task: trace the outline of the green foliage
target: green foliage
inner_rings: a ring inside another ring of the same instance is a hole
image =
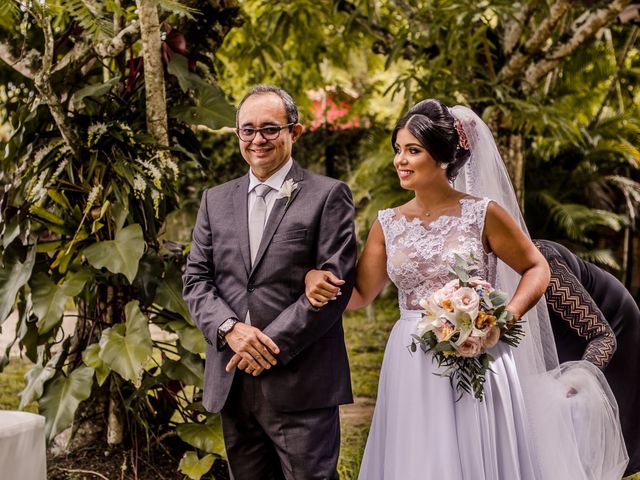
[[[94,370],[89,367],[79,367],[67,375],[59,375],[45,385],[44,394],[39,400],[40,411],[46,418],[45,434],[48,440],[52,439],[63,430],[71,425],[77,408],[80,402],[89,398],[93,382]]]
[[[0,96],[10,91],[0,113],[0,123],[7,122],[8,137],[1,137],[4,155],[0,160],[0,301],[0,322],[17,309],[16,343],[33,363],[21,396],[21,407],[30,408],[35,400],[47,420],[48,440],[70,425],[92,391],[101,393],[91,400],[100,420],[109,417],[102,395],[120,412],[126,445],[148,445],[183,422],[207,425],[200,406],[203,385],[205,341],[192,320],[181,296],[181,271],[191,228],[192,178],[202,172],[206,161],[195,126],[203,123],[213,128],[234,124],[234,113],[206,64],[188,65],[186,59],[174,52],[165,76],[167,105],[176,109],[169,111],[170,147],[159,146],[147,132],[144,74],[137,31],[123,37],[127,47],[113,57],[101,55],[113,37],[114,18],[125,28],[136,19],[135,2],[56,0],[46,2],[46,16],[27,10],[20,14],[25,22],[19,27],[0,31],[0,40],[43,57],[42,28],[50,20],[54,37],[53,67],[61,70],[38,81],[49,82],[54,102],[44,102],[31,79],[0,86]],[[195,35],[183,37],[188,47],[219,44],[234,17],[234,10],[207,4],[205,18],[192,7],[173,0],[157,0],[163,26],[175,41],[162,47],[165,52],[180,42],[181,30]],[[187,219],[186,232],[173,236],[178,211]],[[19,74],[0,61],[1,81]],[[62,329],[62,321],[69,316],[78,317],[74,330]],[[35,60],[27,66],[39,74],[40,62]],[[0,368],[7,366],[8,355],[0,358]],[[151,327],[164,335],[151,338]],[[86,47],[95,47],[76,57]]]
[[[200,480],[200,478],[210,470],[213,465],[215,458],[213,455],[209,454],[200,459],[197,452],[193,451],[190,451],[185,453],[180,462],[179,468],[180,472],[186,475],[193,480]]]

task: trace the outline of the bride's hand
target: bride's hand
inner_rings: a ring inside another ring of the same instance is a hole
[[[305,293],[311,305],[317,308],[324,306],[331,300],[335,300],[341,294],[339,286],[344,284],[345,282],[337,277],[329,271],[319,270],[310,270],[305,277]]]

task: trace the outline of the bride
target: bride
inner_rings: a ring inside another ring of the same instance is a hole
[[[559,366],[544,302],[537,307],[549,280],[548,264],[529,239],[507,174],[488,126],[468,108],[457,106],[450,109],[437,100],[424,100],[410,109],[393,130],[394,165],[402,187],[414,191],[416,196],[404,205],[379,212],[358,263],[356,285],[347,308],[358,309],[371,303],[389,279],[397,286],[400,316],[390,335],[382,364],[376,406],[359,476],[363,480],[530,480],[620,480],[628,459],[622,438],[615,401],[601,373],[588,362],[575,362]],[[525,322],[525,338],[516,349],[501,342],[490,350],[494,360],[486,377],[482,402],[467,394],[460,396],[428,353],[411,353],[407,348],[421,316],[420,300],[447,283],[455,253],[468,260],[480,258],[480,276],[512,296],[506,309]],[[342,281],[329,272],[313,270],[307,274],[307,297],[316,308],[324,305],[338,294]]]

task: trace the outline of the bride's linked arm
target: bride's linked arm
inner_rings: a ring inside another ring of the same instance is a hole
[[[388,279],[386,271],[386,255],[383,230],[377,219],[371,229],[362,253],[357,263],[357,269],[355,285],[347,307],[348,310],[354,310],[369,305],[381,291],[384,287]],[[305,277],[305,293],[310,303],[315,307],[322,307],[341,294],[340,287],[344,282],[329,271],[319,270],[310,270]]]
[[[487,251],[492,251],[497,257],[522,276],[513,296],[506,308],[514,315],[514,321],[518,319],[534,306],[545,292],[550,280],[550,272],[548,264],[530,239],[517,224],[507,211],[495,202],[491,202],[488,207],[485,222],[483,237]]]

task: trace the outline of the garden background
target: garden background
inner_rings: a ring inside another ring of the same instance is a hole
[[[640,293],[640,95],[639,6],[628,0],[601,1],[289,0],[0,0],[0,326],[0,408],[22,408],[44,414],[50,443],[49,478],[225,478],[219,416],[205,412],[201,403],[204,343],[181,298],[181,276],[201,191],[246,172],[234,132],[234,106],[255,83],[272,83],[287,89],[298,102],[306,132],[294,148],[294,157],[305,167],[349,182],[357,208],[357,234],[361,245],[378,209],[396,205],[409,196],[398,187],[389,140],[392,125],[408,107],[424,97],[472,107],[492,126],[533,236],[558,241],[618,276],[637,299]],[[342,410],[341,479],[355,479],[366,437],[385,340],[396,316],[395,292],[390,286],[370,309],[346,315],[345,326],[357,403]]]

